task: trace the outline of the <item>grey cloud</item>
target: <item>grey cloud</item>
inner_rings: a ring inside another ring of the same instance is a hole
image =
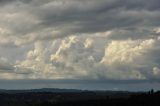
[[[14,70],[13,64],[12,66],[6,59],[1,57],[0,60],[0,70],[6,72]]]
[[[113,40],[121,40],[132,39],[136,40],[137,39],[142,39],[155,38],[159,36],[159,34],[155,33],[156,32],[152,29],[154,28],[146,28],[148,29],[144,28],[137,28],[139,29],[135,28],[125,28],[123,29],[116,29],[112,31],[112,32],[108,37],[108,39]]]
[[[27,39],[31,38],[29,34],[33,34],[34,38],[27,41],[23,41],[20,45],[23,44],[27,44],[39,40],[53,39],[65,37],[73,34],[80,33],[89,33],[102,32],[108,30],[114,30],[112,31],[121,30],[126,30],[126,34],[120,36],[121,40],[131,36],[131,38],[139,39],[139,36],[143,36],[145,34],[145,38],[150,37],[150,34],[148,37],[145,33],[147,32],[152,34],[153,36],[157,36],[152,30],[160,25],[159,21],[160,15],[159,8],[160,8],[159,4],[159,0],[146,1],[144,0],[137,0],[133,1],[129,0],[99,0],[101,1],[93,0],[87,0],[83,1],[79,0],[70,0],[66,1],[62,0],[28,0],[19,0],[13,1],[9,0],[5,1],[6,0],[1,0],[0,2],[8,2],[6,8],[1,7],[5,13],[5,11],[13,14],[16,17],[7,23],[3,19],[4,25],[11,31],[13,36],[17,37],[21,40],[23,39]],[[18,6],[15,4],[10,5],[9,2],[22,2]],[[113,38],[119,38],[118,34],[114,35],[113,34]],[[146,30],[139,30],[139,28],[143,28]],[[13,40],[12,44],[17,45]],[[56,31],[59,33],[54,33],[51,31]],[[7,8],[13,8],[8,10]]]
[[[0,70],[7,70],[5,71],[9,70],[13,70],[15,68],[11,65],[10,65],[2,63],[2,65],[0,62]]]
[[[104,0],[98,1],[98,2],[94,0],[95,1],[76,1],[79,2],[74,4],[74,2],[69,5],[68,4],[72,1],[68,1],[69,3],[65,2],[56,9],[54,6],[49,6],[43,9],[39,8],[42,11],[35,11],[42,21],[42,25],[47,25],[45,26],[53,27],[55,26],[63,29],[63,26],[60,25],[65,25],[65,29],[70,31],[72,33],[78,33],[103,31],[107,30],[121,28],[119,29],[134,27],[132,28],[146,27],[151,26],[155,27],[155,26],[159,25],[159,12],[156,10],[148,10],[152,7],[156,7],[154,5],[158,3],[156,1],[151,4],[149,3],[151,2],[144,2],[130,1],[123,0],[113,1],[102,1]],[[143,5],[141,4],[144,3]],[[92,5],[89,4],[94,4]],[[94,9],[92,8],[95,7]]]
[[[33,74],[33,70],[32,70],[28,68],[20,68],[11,63],[5,58],[1,57],[0,60],[0,73],[4,73],[15,74],[23,74],[21,75]]]

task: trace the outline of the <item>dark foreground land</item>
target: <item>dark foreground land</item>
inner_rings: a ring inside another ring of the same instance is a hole
[[[62,90],[51,90],[47,89],[49,90],[36,90],[22,91],[18,91],[0,90],[0,106],[160,106],[160,92],[155,92],[151,91],[147,92],[132,92],[112,91],[90,91],[70,90],[66,90],[68,91]]]

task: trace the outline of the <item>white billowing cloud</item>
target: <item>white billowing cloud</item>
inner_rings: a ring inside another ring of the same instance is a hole
[[[26,54],[25,57],[20,59],[21,60],[16,60],[16,63],[12,65],[13,69],[12,70],[13,74],[20,76],[16,78],[30,78],[34,79],[38,78],[51,79],[64,79],[71,78],[75,79],[76,78],[80,78],[90,76],[90,72],[89,71],[93,68],[95,63],[96,65],[100,61],[103,54],[103,47],[100,47],[107,41],[101,41],[101,38],[98,37],[94,38],[89,35],[86,35],[89,37],[82,36],[76,37],[78,36],[65,37],[67,38],[57,40],[53,40],[53,43],[46,43],[42,41],[39,41],[35,42],[34,47],[30,46],[30,50],[26,50]],[[100,46],[97,50],[96,46]],[[94,42],[95,39],[97,39],[97,42]],[[25,49],[25,47],[22,48]]]
[[[61,70],[65,70],[69,69],[70,76],[72,73],[73,75],[71,76],[77,75],[74,73],[77,73],[82,77],[94,78],[99,79],[99,78],[114,79],[144,79],[147,77],[143,71],[141,73],[141,68],[143,69],[144,67],[144,70],[148,64],[150,68],[151,67],[154,66],[149,62],[145,62],[149,60],[146,58],[148,55],[147,53],[153,48],[156,41],[156,40],[152,39],[144,40],[134,40],[118,41],[114,41],[110,42],[106,48],[106,50],[104,56],[100,57],[102,59],[98,61],[96,59],[98,54],[99,55],[101,54],[97,51],[101,50],[103,53],[103,47],[95,48],[94,43],[95,41],[97,44],[96,39],[93,40],[87,39],[83,41],[77,37],[72,37],[68,39],[70,40],[63,40],[59,48],[56,53],[51,56],[51,59],[54,65],[61,67],[60,71]],[[87,43],[90,45],[89,48],[85,48]],[[140,58],[142,59],[141,62],[140,60],[139,62]],[[136,65],[136,61],[139,61],[137,63]]]
[[[144,55],[147,51],[148,50],[153,47],[154,41],[155,43],[154,39],[151,39],[147,40],[133,40],[117,41],[112,41],[107,47],[105,51],[105,55],[102,60],[101,63],[108,64],[113,64],[117,62],[118,63],[127,63],[134,62],[136,58],[139,58]]]
[[[63,73],[67,73],[64,75],[69,76],[72,78],[75,78],[88,76],[90,70],[88,69],[91,67],[93,67],[94,63],[94,56],[93,56],[95,52],[91,46],[92,40],[90,39],[82,40],[84,39],[79,39],[79,38],[75,36],[72,36],[67,39],[63,40],[62,41],[56,53],[51,55],[51,60],[54,66],[55,66]]]
[[[52,43],[46,44],[41,41],[35,43],[34,48],[28,51],[24,60],[17,62],[16,67],[16,72],[20,74],[24,74],[25,78],[32,78],[37,79],[35,78],[54,79],[125,79],[123,80],[132,79],[145,79],[154,78],[154,77],[158,78],[159,74],[158,69],[159,65],[156,60],[152,56],[154,51],[159,50],[158,46],[159,39],[148,39],[134,40],[130,39],[126,40],[120,40],[104,41],[104,35],[101,40],[100,36],[93,37],[89,36],[71,36],[65,38],[61,40],[56,40]]]
[[[107,72],[111,78],[118,77],[121,79],[147,79],[155,76],[152,76],[152,68],[156,66],[157,64],[150,54],[151,51],[155,49],[155,47],[159,41],[158,39],[149,39],[145,40],[134,40],[116,41],[112,41],[106,48],[104,57],[102,59],[101,63],[106,66],[108,70]]]
[[[17,63],[15,67],[16,67],[16,72],[20,74],[25,74],[26,78],[31,78],[58,79],[78,79],[84,77],[89,76],[89,75],[91,68],[94,64],[94,56],[95,52],[93,51],[92,42],[94,41],[89,38],[81,39],[75,36],[70,36],[72,37],[65,38],[63,41],[62,39],[56,52],[52,54],[49,54],[47,53],[50,51],[50,47],[54,48],[54,46],[58,46],[56,44],[57,43],[52,44],[51,46],[46,48],[44,46],[46,45],[40,41],[35,43],[34,48],[34,49],[27,52],[25,60],[19,61]],[[50,60],[47,57],[50,55],[51,55]]]
[[[47,78],[50,73],[54,74],[55,70],[54,72],[54,67],[52,67],[52,65],[48,63],[48,64],[46,63],[45,58],[45,48],[43,46],[42,42],[36,42],[35,45],[34,50],[30,50],[27,54],[26,59],[23,61],[21,61],[17,62],[17,63],[16,67],[18,72],[21,72],[22,69],[22,73],[31,73],[31,74],[27,76],[30,78]],[[56,75],[53,76],[56,77]]]

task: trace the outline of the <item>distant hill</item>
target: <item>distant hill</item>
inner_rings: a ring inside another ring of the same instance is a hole
[[[130,95],[142,93],[143,92],[136,92],[120,91],[111,91],[105,90],[107,91],[103,90],[84,90],[72,89],[68,89],[52,88],[43,88],[39,89],[35,89],[19,90],[12,90],[0,89],[0,94],[5,94],[3,93],[8,94],[12,94],[27,93],[44,93],[42,94],[49,93],[62,93],[60,94],[65,93],[88,93],[94,95],[109,96],[111,98],[120,98],[118,97],[123,98],[128,98]]]
[[[84,90],[70,89],[66,89],[52,88],[44,88],[40,89],[34,89],[20,90],[12,90],[0,89],[0,93],[21,93],[34,92],[48,92],[57,93],[55,92],[59,93],[72,92],[81,92]]]

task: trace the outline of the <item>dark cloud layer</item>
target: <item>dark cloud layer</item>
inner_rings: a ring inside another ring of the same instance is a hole
[[[35,37],[33,41],[39,39],[43,40],[44,39],[48,39],[53,38],[51,39],[68,36],[72,34],[79,33],[90,33],[101,32],[109,30],[126,30],[126,32],[131,32],[127,35],[132,38],[133,33],[135,39],[139,38],[139,35],[142,34],[142,30],[138,29],[145,29],[143,32],[150,32],[147,34],[157,35],[150,30],[160,26],[159,18],[160,20],[160,14],[159,10],[160,8],[159,4],[159,0],[150,0],[146,2],[145,0],[133,0],[135,1],[127,0],[99,0],[101,1],[93,0],[83,0],[85,1],[77,0],[45,0],[47,1],[41,0],[18,0],[14,1],[10,0],[1,0],[0,2],[6,5],[10,5],[10,3],[13,3],[13,10],[8,10],[14,13],[20,12],[25,13],[26,17],[33,16],[29,18],[35,17],[34,20],[38,20],[38,22],[29,24],[22,21],[18,22],[17,24],[25,27],[18,27],[14,25],[11,28],[15,35],[19,35],[23,34],[24,35],[37,32],[39,37]],[[59,31],[59,33],[53,33],[53,35],[49,33],[50,30],[55,31]],[[40,37],[40,33],[41,34],[47,37]],[[125,35],[120,38],[125,39],[126,37]],[[134,35],[137,34],[137,36]]]
[[[63,1],[63,3],[59,5],[51,6],[45,7],[47,8],[35,10],[35,12],[42,22],[41,25],[45,26],[46,27],[57,27],[65,31],[69,31],[71,34],[74,33],[80,33],[97,32],[109,30],[120,29],[125,29],[127,28],[130,32],[129,28],[131,29],[135,28],[136,29],[143,28],[148,28],[148,32],[150,28],[152,28],[156,27],[160,24],[159,22],[160,14],[158,10],[159,8],[157,1],[147,1],[149,2],[141,1],[134,1],[120,0],[112,1],[106,0],[108,1],[101,0],[103,1],[97,1],[93,0],[93,1],[88,0],[84,1],[74,1],[71,0],[67,1]]]

